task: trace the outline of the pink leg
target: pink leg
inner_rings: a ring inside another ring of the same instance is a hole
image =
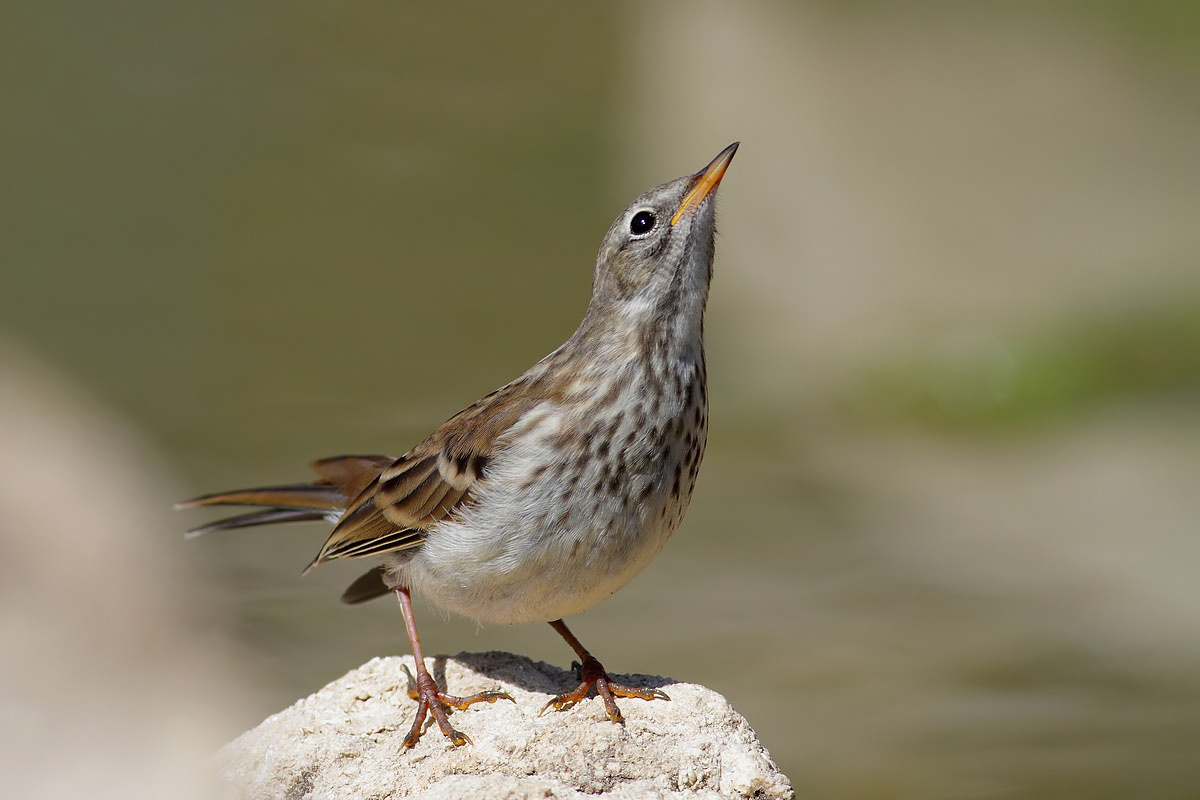
[[[495,691],[480,693],[465,697],[457,697],[442,693],[426,668],[414,617],[409,591],[404,588],[395,588],[395,593],[400,604],[416,667],[416,679],[409,675],[408,695],[418,701],[417,713],[413,725],[404,741],[406,747],[413,747],[420,738],[427,715],[431,714],[444,735],[456,746],[472,743],[469,737],[453,728],[449,722],[448,715],[450,709],[464,709],[475,703],[482,702],[493,703],[500,699],[514,700],[507,693]]]
[[[581,660],[579,668],[580,684],[572,691],[555,696],[542,709],[542,713],[552,707],[559,711],[569,708],[584,699],[593,685],[605,704],[606,712],[610,720],[623,725],[624,719],[615,702],[615,697],[629,697],[647,700],[655,699],[670,700],[662,690],[631,687],[612,682],[600,662],[592,656],[560,619],[549,623],[574,650]]]

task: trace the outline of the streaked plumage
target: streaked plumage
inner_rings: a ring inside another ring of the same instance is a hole
[[[580,688],[551,702],[557,707],[572,705],[595,683],[612,720],[622,719],[611,695],[653,698],[665,694],[615,685],[560,621],[610,596],[649,563],[677,527],[690,500],[704,450],[708,424],[703,327],[713,256],[715,190],[736,150],[735,143],[700,172],[659,186],[638,198],[613,223],[600,246],[589,307],[573,337],[517,379],[455,415],[401,457],[347,456],[314,462],[317,482],[207,495],[182,505],[255,505],[267,508],[200,527],[195,532],[319,518],[337,523],[309,568],[336,558],[377,556],[384,562],[359,578],[342,598],[355,603],[394,591],[402,603],[418,664],[416,693],[421,704],[408,744],[415,744],[426,707],[455,744],[466,740],[445,721],[445,706],[497,697],[450,698],[437,692],[423,668],[407,595],[413,589],[440,606],[480,621],[507,623],[550,621],[583,659]]]

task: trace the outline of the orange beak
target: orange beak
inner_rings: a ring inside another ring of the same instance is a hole
[[[671,220],[672,227],[688,212],[698,207],[711,192],[715,191],[739,146],[740,142],[735,142],[726,148],[706,167],[694,176],[696,183],[684,197],[676,213]]]

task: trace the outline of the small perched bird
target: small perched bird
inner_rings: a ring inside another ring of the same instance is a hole
[[[618,685],[569,630],[561,618],[583,611],[616,592],[655,557],[682,520],[691,497],[705,447],[708,421],[703,320],[714,262],[714,195],[739,145],[734,142],[702,170],[647,191],[618,216],[603,239],[596,262],[590,303],[579,327],[565,343],[518,378],[455,415],[401,457],[345,456],[314,461],[315,482],[204,495],[178,506],[243,505],[266,508],[194,528],[189,534],[272,523],[324,519],[336,524],[308,569],[334,558],[376,556],[383,562],[353,582],[341,599],[354,604],[393,592],[399,601],[417,670],[408,692],[419,705],[405,744],[415,746],[429,713],[454,746],[470,741],[448,721],[449,709],[513,698],[496,691],[458,698],[441,692],[425,666],[409,594],[415,590],[438,606],[485,623],[549,622],[580,658],[578,688],[555,697],[541,710],[570,708],[595,688],[612,722],[624,722],[614,698],[670,699],[660,690]]]

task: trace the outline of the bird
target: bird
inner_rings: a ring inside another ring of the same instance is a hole
[[[208,494],[181,503],[176,507],[253,506],[254,510],[192,528],[188,535],[277,523],[324,519],[334,527],[306,571],[334,559],[376,557],[381,562],[353,582],[341,599],[352,605],[392,593],[398,600],[416,667],[407,692],[419,705],[404,746],[415,747],[430,716],[454,747],[472,740],[449,723],[451,710],[513,698],[498,690],[458,698],[440,690],[426,667],[410,598],[414,590],[436,606],[480,622],[503,624],[548,622],[577,654],[578,687],[553,697],[541,711],[568,709],[586,698],[594,686],[610,721],[625,722],[615,698],[670,700],[662,690],[618,684],[566,626],[564,618],[586,610],[619,590],[657,555],[682,521],[693,492],[707,440],[708,404],[703,323],[714,263],[715,194],[740,144],[735,141],[699,171],[663,184],[640,195],[615,219],[602,240],[594,268],[591,298],[580,324],[567,341],[514,380],[457,413],[399,458],[377,455],[332,457],[312,462],[316,481]]]

